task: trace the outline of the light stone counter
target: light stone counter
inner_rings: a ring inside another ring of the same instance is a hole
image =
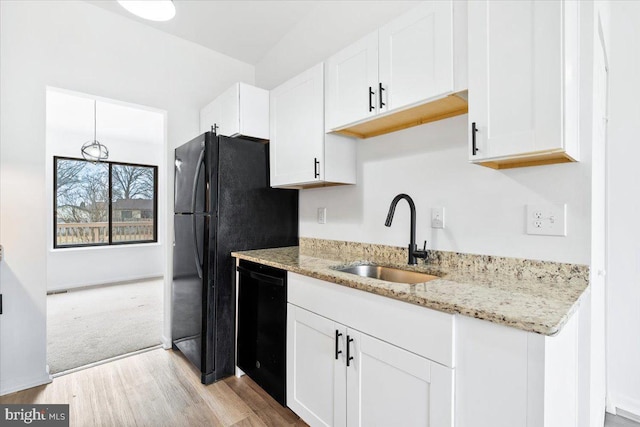
[[[406,248],[348,242],[300,238],[300,247],[291,247],[238,252],[231,253],[234,257],[267,265],[323,280],[449,313],[456,313],[505,325],[523,330],[551,336],[558,333],[577,308],[588,286],[589,271],[588,266],[437,251],[429,251],[429,259],[414,266],[407,266]],[[365,263],[370,263],[423,272],[440,277],[427,283],[414,284],[397,283],[362,277],[338,271],[333,268]]]

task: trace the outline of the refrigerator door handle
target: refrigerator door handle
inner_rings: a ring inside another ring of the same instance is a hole
[[[197,215],[192,213],[192,229],[194,244],[194,258],[199,278],[201,279],[203,278],[202,265],[199,252],[196,229],[197,231]]]
[[[204,163],[205,150],[203,149],[200,153],[197,164],[193,180],[192,189],[191,212],[195,214],[196,208],[196,200],[198,185],[198,179]]]
[[[196,209],[196,200],[198,185],[198,179],[204,162],[205,150],[203,149],[200,154],[195,172],[192,189],[192,201],[191,205],[192,223],[192,231],[194,242],[194,257],[196,265],[199,278],[202,279],[203,277],[202,266],[202,262],[200,256],[198,245],[197,232],[197,216],[195,211]]]

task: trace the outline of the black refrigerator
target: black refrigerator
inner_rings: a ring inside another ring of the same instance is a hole
[[[202,383],[208,384],[234,373],[235,347],[235,261],[229,254],[233,251],[298,245],[298,190],[272,189],[269,185],[268,145],[259,142],[221,136],[208,132],[175,149],[175,179],[172,305],[172,340],[174,349],[178,349],[200,370]]]

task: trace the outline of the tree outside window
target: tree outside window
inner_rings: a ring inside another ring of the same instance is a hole
[[[94,163],[79,159],[54,157],[55,184],[55,237],[54,248],[66,247],[152,242],[157,242],[157,166],[152,166],[105,162]]]

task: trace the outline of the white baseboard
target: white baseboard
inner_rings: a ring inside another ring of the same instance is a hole
[[[27,389],[45,384],[51,383],[52,379],[50,375],[45,372],[45,373],[36,377],[31,378],[27,379],[19,379],[11,381],[0,382],[0,396],[2,396]]]
[[[172,348],[172,340],[163,335],[161,338],[162,345],[163,349],[167,350]]]
[[[46,291],[49,293],[63,292],[70,290],[80,290],[100,286],[107,286],[124,284],[134,282],[150,280],[159,280],[165,277],[161,274],[151,274],[153,275],[145,274],[147,275],[131,276],[115,278],[106,282],[103,280],[88,281],[74,284],[67,284],[63,286],[53,286]]]
[[[611,398],[612,404],[615,410],[614,414],[640,423],[640,400],[626,396],[617,395],[617,396]]]
[[[235,370],[235,375],[238,379],[239,378],[245,375],[244,371],[243,371],[238,367],[236,365]]]
[[[621,408],[617,408],[617,415],[624,418],[640,423],[640,412],[632,413]]]
[[[616,409],[614,404],[609,394],[608,393],[605,400],[606,402],[606,412],[615,415],[616,413]]]

